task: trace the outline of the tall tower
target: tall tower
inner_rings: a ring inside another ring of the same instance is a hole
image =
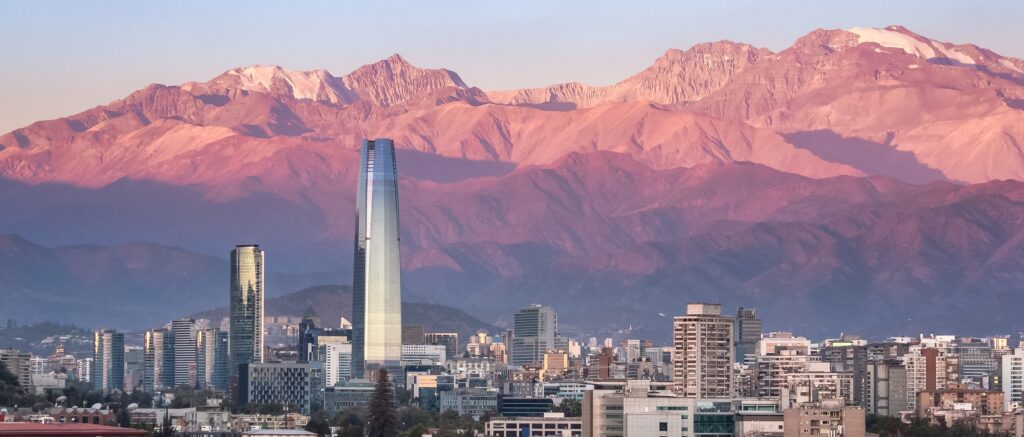
[[[256,362],[263,362],[263,350],[264,346],[263,331],[264,305],[264,251],[257,245],[238,245],[231,253],[230,327],[229,342],[229,375],[236,375],[240,364]]]
[[[753,365],[757,354],[756,348],[758,343],[761,339],[762,331],[762,322],[757,316],[755,309],[740,307],[737,312],[734,331],[735,337],[735,346],[736,350],[734,358],[737,363]]]
[[[399,209],[396,162],[393,141],[388,139],[364,140],[362,147],[357,196],[353,280],[353,326],[352,371],[354,377],[360,378],[381,367],[400,368],[401,352],[401,306],[399,240]]]
[[[196,386],[197,358],[196,340],[197,336],[197,328],[193,319],[183,318],[172,321],[172,334],[174,338],[174,387],[187,386],[192,387]]]
[[[124,334],[113,330],[101,330],[94,333],[94,358],[90,381],[94,390],[108,392],[115,390],[124,390],[125,361],[124,356]]]
[[[733,397],[735,388],[733,374],[734,352],[733,317],[721,316],[721,304],[691,303],[687,305],[686,315],[674,317],[674,389],[676,393],[686,397],[706,399]]]
[[[155,329],[146,332],[144,339],[144,373],[143,386],[145,391],[151,393],[168,387],[167,380],[167,376],[164,371],[168,359],[173,361],[173,356],[168,356],[164,353],[169,349],[168,342],[173,343],[173,339],[165,329]],[[169,385],[173,385],[173,379]]]

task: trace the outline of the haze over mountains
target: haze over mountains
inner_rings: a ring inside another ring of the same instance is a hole
[[[149,86],[112,103],[60,119],[38,122],[0,137],[0,230],[46,246],[148,242],[221,257],[237,242],[260,242],[268,251],[268,264],[283,272],[319,272],[349,278],[357,147],[364,137],[390,137],[402,150],[399,155],[405,284],[416,296],[468,311],[486,322],[501,323],[525,302],[555,305],[566,330],[637,329],[654,338],[667,337],[670,318],[689,300],[711,300],[760,308],[768,326],[827,334],[843,331],[870,334],[942,329],[981,334],[1016,324],[1012,308],[1024,302],[1024,209],[1024,62],[974,46],[937,42],[896,26],[883,29],[815,30],[779,53],[727,40],[667,52],[649,68],[614,85],[557,84],[542,89],[486,91],[470,86],[451,70],[418,68],[396,55],[343,76],[266,66],[237,67],[206,82]],[[178,316],[160,305],[181,291],[226,297],[226,288],[189,283],[207,267],[184,265],[177,275],[136,289],[132,310],[162,319]],[[28,294],[55,303],[63,292],[42,275],[0,276],[0,294]],[[84,292],[103,293],[129,273],[81,284]],[[27,258],[25,271],[45,271],[49,257]],[[1003,304],[982,314],[964,310],[997,301]],[[38,318],[64,314],[39,304]]]

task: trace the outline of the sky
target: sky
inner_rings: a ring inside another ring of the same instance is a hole
[[[419,67],[443,67],[455,71],[469,84],[487,90],[533,87],[572,80],[598,85],[613,83],[645,68],[669,48],[684,49],[701,42],[729,39],[779,51],[815,28],[883,27],[894,23],[939,41],[976,44],[1004,55],[1024,58],[1023,1],[705,1],[406,1],[93,1],[0,0],[0,134],[36,121],[69,115],[120,98],[150,83],[176,84],[207,80],[231,68],[255,64],[274,64],[299,70],[324,69],[338,76],[397,52]]]

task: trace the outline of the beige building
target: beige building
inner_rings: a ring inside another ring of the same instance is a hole
[[[686,315],[674,317],[674,337],[673,372],[674,392],[684,397],[706,399],[719,399],[733,397],[736,391],[733,371],[734,353],[733,318],[721,315],[721,304],[691,303],[687,305]]]
[[[832,437],[865,437],[866,433],[865,413],[861,407],[845,406],[841,400],[832,400],[819,403],[805,404],[797,408],[789,409],[784,412],[784,437],[793,437],[827,436]]]

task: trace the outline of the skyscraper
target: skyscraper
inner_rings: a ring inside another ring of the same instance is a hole
[[[196,361],[197,353],[196,345],[197,331],[194,319],[183,318],[172,321],[172,333],[174,337],[174,387],[185,386],[194,387],[196,383],[196,377],[197,365]]]
[[[125,359],[124,334],[113,330],[101,330],[94,333],[94,359],[91,371],[90,381],[94,390],[106,392],[114,390],[124,390]]]
[[[168,343],[173,343],[173,338],[168,338],[170,337],[167,331],[163,329],[154,329],[145,333],[144,342],[144,367],[143,386],[145,391],[150,393],[167,388],[173,384],[173,374],[170,379],[164,370],[168,367],[174,368],[167,365],[167,360],[173,361],[173,356],[169,356],[165,353],[169,350],[173,350]]]
[[[721,316],[721,304],[691,303],[687,305],[686,315],[674,317],[674,392],[687,397],[702,398],[728,398],[734,395],[733,364],[734,360],[733,331],[733,318],[726,316]]]
[[[230,329],[229,340],[229,375],[235,375],[240,364],[263,361],[264,273],[264,253],[258,245],[238,245],[231,253]]]
[[[553,308],[546,306],[534,304],[520,310],[514,317],[512,340],[512,347],[510,364],[520,366],[531,364],[541,364],[543,360],[543,354],[548,350],[556,348],[557,326],[557,317]]]
[[[364,140],[362,147],[357,196],[353,280],[353,375],[360,378],[380,367],[395,368],[400,367],[401,353],[401,301],[399,239],[399,209],[396,162],[393,142],[388,139]]]

